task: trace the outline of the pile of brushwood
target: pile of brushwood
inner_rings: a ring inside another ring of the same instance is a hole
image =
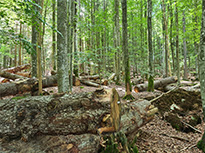
[[[194,127],[199,124],[200,124],[202,120],[201,119],[203,115],[202,112],[202,105],[200,92],[196,90],[197,91],[191,91],[180,88],[176,88],[176,89],[170,91],[164,94],[158,98],[152,100],[152,104],[156,107],[158,108],[160,116],[172,125],[172,127],[180,131],[185,132],[201,132]]]

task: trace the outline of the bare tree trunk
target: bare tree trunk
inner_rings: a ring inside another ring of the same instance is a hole
[[[205,116],[205,40],[204,42],[205,36],[205,0],[202,0],[202,16],[201,29],[200,46],[199,62],[200,72],[200,82],[201,94],[202,104],[204,118]],[[198,141],[197,147],[203,151],[204,153],[205,149],[205,131],[202,138],[199,142]]]
[[[182,78],[187,79],[188,78],[187,74],[188,76],[187,72],[188,74],[187,69],[187,54],[186,39],[186,28],[185,15],[185,11],[183,11],[183,33],[184,37],[183,35],[184,39],[183,37],[183,43],[184,57],[184,77]]]
[[[53,10],[52,17],[52,21],[53,19],[52,24],[53,28],[52,33],[52,66],[53,70],[56,70],[56,34],[55,30],[56,26],[56,0],[52,0],[52,12]]]
[[[147,19],[148,35],[148,41],[149,57],[149,74],[148,87],[148,91],[154,91],[154,81],[153,66],[154,65],[153,61],[153,57],[152,42],[152,0],[148,0],[147,3],[148,12]]]
[[[58,48],[57,55],[57,66],[58,84],[58,92],[67,92],[70,90],[69,78],[68,60],[67,41],[67,23],[68,25],[67,18],[67,1],[65,0],[58,0],[57,5],[58,12],[57,13],[57,23],[58,31],[61,32],[57,34],[57,50]]]
[[[116,80],[116,84],[118,84],[120,80],[120,56],[119,58],[120,54],[120,33],[119,18],[119,0],[115,0],[115,12],[114,19],[115,23],[114,32],[114,39],[115,47],[117,50],[115,53],[115,70]]]
[[[175,2],[175,10],[176,8],[175,12],[176,10],[175,14],[176,26],[176,59],[177,61],[176,60],[177,73],[178,85],[180,85],[180,72],[179,57],[179,33],[178,18],[178,11],[177,0]]]
[[[133,98],[131,94],[132,89],[131,85],[130,76],[130,71],[129,58],[128,43],[127,26],[127,0],[123,0],[121,1],[122,9],[122,25],[123,33],[122,31],[123,37],[122,37],[123,39],[122,44],[122,48],[124,55],[123,54],[124,58],[124,62],[125,76],[125,86],[126,90],[125,97],[123,98],[127,99],[131,99]]]
[[[22,65],[21,56],[22,50],[21,52],[22,43],[20,42],[19,48],[19,52],[18,56],[19,60],[18,61],[18,65]],[[20,36],[22,33],[22,24],[20,22]]]

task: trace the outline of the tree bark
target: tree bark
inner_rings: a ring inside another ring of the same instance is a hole
[[[153,58],[152,41],[152,0],[148,0],[147,3],[148,12],[147,19],[148,35],[148,42],[149,58],[149,62],[148,60],[149,66],[149,76],[148,87],[148,91],[154,91],[154,83],[153,85],[154,79],[154,71],[153,73],[154,68],[152,67],[154,67]]]
[[[201,94],[202,104],[204,118],[205,116],[205,40],[204,42],[205,38],[205,0],[202,0],[202,17],[201,28],[200,45],[199,63],[200,82]],[[205,131],[202,138],[198,143],[198,145],[197,145],[199,149],[201,149],[204,153],[205,151]]]
[[[114,127],[115,130],[110,132],[120,131],[127,135],[132,135],[140,127],[145,124],[153,118],[153,107],[149,101],[145,100],[135,101],[128,104],[124,104],[120,103],[119,96],[115,88],[107,90],[101,89],[91,93],[84,93],[71,95],[67,94],[59,94],[48,96],[35,96],[17,100],[13,99],[8,102],[8,100],[0,100],[0,136],[9,139],[21,138],[21,140],[27,141],[31,141],[39,135],[44,135],[44,138],[52,136],[56,136],[60,137],[64,135],[72,135],[73,145],[79,145],[75,138],[85,135],[97,137],[97,139],[92,139],[91,144],[94,140],[97,143],[95,152],[99,149],[99,137],[98,132],[102,133],[108,131],[100,131],[108,127]],[[79,142],[82,144],[87,142]],[[106,118],[110,115],[109,119]],[[116,110],[119,113],[115,113]]]
[[[67,1],[65,0],[58,0],[57,5],[58,10],[57,15],[57,23],[58,31],[61,32],[57,34],[57,61],[58,85],[58,92],[67,92],[70,90],[69,85],[69,71],[68,66],[69,68],[68,62],[67,41]]]
[[[175,0],[175,10],[176,8],[175,13],[176,27],[176,67],[177,73],[178,85],[180,85],[180,65],[179,62],[180,64],[179,57],[179,32],[178,17],[178,9],[177,2],[179,1]]]
[[[23,70],[28,69],[30,69],[31,65],[29,64],[25,64],[27,65],[21,65],[19,66],[6,69],[1,70],[7,72],[12,73],[16,73]]]
[[[128,42],[127,25],[127,0],[123,0],[121,1],[122,11],[122,28],[123,32],[122,33],[123,39],[122,44],[122,48],[124,55],[124,62],[125,78],[125,85],[126,91],[124,99],[125,98],[131,99],[130,98],[132,97],[131,92],[132,90],[130,78],[130,70],[129,59]]]
[[[168,78],[164,78],[159,80],[154,81],[154,88],[156,89],[160,87],[163,87],[169,84],[174,83],[178,80],[174,77],[166,77]],[[139,84],[134,87],[135,92],[137,92],[146,91],[148,88],[148,83],[143,83],[145,84]]]
[[[0,84],[0,97],[8,96],[11,95],[15,95],[17,94],[31,91],[34,92],[38,90],[38,80],[34,78],[26,78],[26,79],[14,82],[8,83],[6,83]],[[57,77],[56,75],[54,76],[49,76],[42,80],[42,84],[43,88],[55,86],[57,85]]]
[[[183,43],[184,57],[184,77],[182,78],[187,79],[188,78],[187,65],[187,53],[186,38],[186,24],[185,20],[186,22],[185,17],[185,11],[183,11],[183,33],[184,37],[183,35],[184,39],[183,37]]]
[[[20,79],[24,78],[26,78],[20,75],[15,74],[4,71],[1,71],[0,69],[0,76],[6,78],[14,80],[17,79],[18,79],[22,78]]]

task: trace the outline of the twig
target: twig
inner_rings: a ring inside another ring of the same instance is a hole
[[[189,124],[183,121],[181,121],[182,123],[188,126],[197,132],[201,134],[203,133],[199,130],[195,128]]]
[[[166,136],[171,138],[178,139],[178,140],[190,142],[189,140],[181,137],[168,135],[164,133],[160,133],[160,135]]]
[[[174,89],[167,91],[169,92],[164,93],[157,97],[151,100],[150,101],[151,104],[153,102],[165,95],[170,93],[171,92],[176,89],[178,89],[178,87],[177,87],[173,88]]]
[[[192,145],[190,145],[180,150],[183,151],[189,149],[190,149],[196,146],[196,144]]]

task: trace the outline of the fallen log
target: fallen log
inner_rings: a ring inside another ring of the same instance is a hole
[[[163,87],[169,84],[177,82],[177,78],[175,77],[167,77],[169,78],[165,78],[158,80],[154,81],[154,88],[156,89],[160,87]],[[146,91],[148,87],[148,83],[143,83],[145,84],[139,84],[134,87],[135,92],[137,92]]]
[[[100,87],[100,85],[91,81],[87,80],[80,80],[80,82],[86,85],[96,87]]]
[[[93,75],[89,76],[79,76],[79,79],[82,80],[92,80],[90,79],[95,80],[100,78],[100,76],[98,75]]]
[[[11,73],[16,73],[23,70],[28,69],[32,68],[31,67],[31,65],[29,64],[25,64],[27,65],[21,65],[19,66],[6,69],[1,70],[4,71]]]
[[[112,73],[110,77],[109,76],[108,80],[113,80],[116,74],[114,73]]]
[[[25,79],[14,81],[15,82],[5,83],[0,84],[0,97],[8,96],[11,95],[15,95],[21,93],[27,92],[29,91],[34,92],[38,90],[38,80],[35,78],[23,78]],[[57,85],[57,76],[49,76],[47,77],[46,77],[42,80],[43,88],[55,86]]]
[[[108,84],[108,80],[106,79],[101,79],[103,80],[98,79],[97,78],[96,83],[99,84],[107,86]]]
[[[17,72],[16,74],[24,77],[31,78],[31,72],[27,72],[21,73],[23,72]]]
[[[15,74],[5,71],[0,70],[0,76],[5,78],[13,80],[17,79],[21,79],[26,78],[20,75]]]
[[[63,144],[70,149],[82,150],[82,147],[87,150],[84,152],[97,152],[100,146],[99,145],[100,136],[97,129],[109,127],[114,127],[116,131],[118,130],[128,135],[132,135],[137,129],[151,120],[154,116],[149,114],[153,108],[150,102],[146,100],[137,101],[124,104],[120,102],[118,92],[114,89],[107,90],[101,89],[91,93],[69,94],[60,94],[45,96],[40,96],[28,97],[23,99],[1,100],[0,103],[0,138],[13,139],[20,138],[25,141],[31,141],[24,145],[39,143],[34,145],[35,147],[39,145],[44,149],[50,149],[49,152],[57,148],[53,146],[59,146],[59,143]],[[105,119],[110,113],[111,119]],[[113,113],[112,109],[117,110],[118,113]],[[91,151],[87,148],[82,146],[90,146]],[[108,131],[103,131],[102,134]],[[50,144],[45,147],[45,144]],[[40,141],[38,135],[42,140]],[[63,140],[60,141],[61,137]],[[65,140],[69,139],[69,141]]]

